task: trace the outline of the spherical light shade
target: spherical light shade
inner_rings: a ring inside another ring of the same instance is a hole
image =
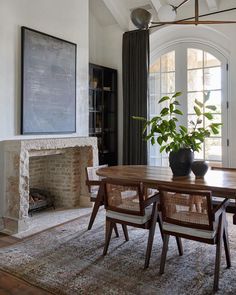
[[[141,8],[136,8],[138,9],[134,9],[131,13],[131,19],[134,25],[139,29],[146,29],[150,26],[152,17],[151,13],[146,10]]]
[[[176,20],[176,10],[172,7],[174,6],[169,5],[165,5],[161,7],[158,11],[158,17],[161,22],[172,22]]]

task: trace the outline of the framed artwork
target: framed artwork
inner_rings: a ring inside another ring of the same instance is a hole
[[[76,57],[77,47],[74,43],[25,27],[21,27],[22,61],[21,94],[22,105],[21,112],[21,134],[44,134],[67,133],[72,133],[76,132]]]

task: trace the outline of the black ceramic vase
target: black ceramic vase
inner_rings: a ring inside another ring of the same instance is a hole
[[[169,160],[170,166],[172,170],[173,174],[174,177],[187,176],[189,175],[191,171],[191,167],[194,157],[194,153],[190,150],[192,149],[182,148],[175,152],[170,152],[169,156]]]
[[[208,164],[204,161],[200,161],[201,160],[197,161],[194,161],[191,166],[192,171],[196,177],[197,178],[203,178],[206,173],[208,169]]]

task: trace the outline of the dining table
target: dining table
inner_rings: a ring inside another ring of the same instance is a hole
[[[97,170],[97,175],[107,178],[112,179],[116,179],[126,181],[134,181],[141,182],[151,188],[158,189],[158,186],[163,185],[172,185],[179,188],[190,189],[204,190],[211,191],[213,196],[225,198],[234,199],[236,203],[236,171],[228,170],[213,170],[209,169],[203,178],[196,178],[193,173],[186,177],[173,177],[172,171],[169,167],[165,167],[144,165],[120,165],[118,166],[112,166],[101,168]],[[233,221],[236,225],[236,204],[235,207],[235,211],[233,217]]]

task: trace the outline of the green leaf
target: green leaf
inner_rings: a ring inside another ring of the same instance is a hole
[[[162,153],[166,148],[166,146],[162,146],[160,149],[160,153]]]
[[[186,127],[181,125],[180,128],[184,133],[187,133],[188,131]]]
[[[169,96],[165,96],[161,98],[158,103],[161,103],[167,100],[170,100],[170,97]]]
[[[174,105],[172,104],[171,103],[169,107],[170,108],[170,112],[171,114],[174,110]]]
[[[203,106],[203,103],[202,103],[196,99],[195,98],[195,103],[201,108],[203,108],[204,104]]]
[[[163,142],[163,140],[161,136],[160,135],[157,139],[158,144],[161,146]]]
[[[161,116],[167,116],[165,115],[169,114],[169,109],[167,108],[163,108],[161,112],[160,111]]]
[[[177,92],[171,97],[173,98],[178,97],[182,95],[182,92]]]
[[[175,109],[173,112],[173,113],[181,115],[183,115],[183,114],[179,109]]]
[[[212,120],[213,119],[213,115],[210,113],[206,113],[202,114],[209,120]]]
[[[143,121],[147,121],[147,119],[143,117],[133,116],[132,117],[133,119]]]
[[[155,138],[153,136],[151,139],[151,144],[154,145],[155,143]]]
[[[176,105],[180,105],[180,103],[176,100],[172,102],[174,103],[172,104]]]
[[[213,105],[209,105],[207,106],[204,107],[213,111],[216,111],[217,107]]]
[[[196,106],[194,106],[194,110],[197,116],[201,116],[201,114],[202,114],[200,109]]]
[[[210,91],[206,91],[208,92],[204,92],[204,102],[207,102],[209,100],[210,96]]]
[[[197,124],[201,124],[203,120],[199,118],[197,120]]]
[[[211,128],[212,132],[216,135],[217,134],[219,134],[219,132],[218,128],[216,128],[213,126],[211,126]]]

